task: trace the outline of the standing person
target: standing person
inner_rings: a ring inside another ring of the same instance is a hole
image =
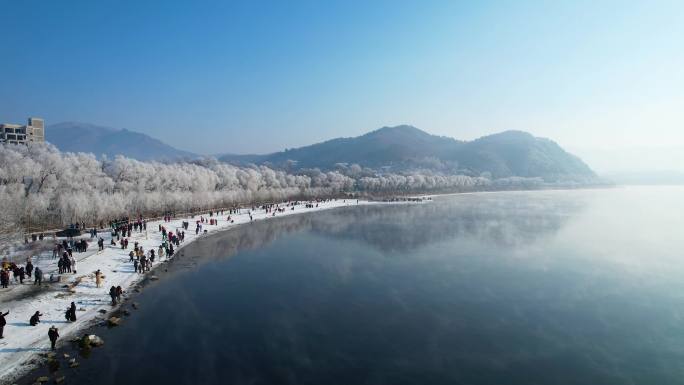
[[[77,260],[73,257],[71,257],[71,268],[73,272],[73,274],[76,274],[77,272]]]
[[[39,287],[42,283],[43,274],[42,270],[38,267],[35,268],[34,281],[34,285],[39,285]]]
[[[32,274],[34,267],[30,259],[30,257],[27,261],[26,268],[26,272],[29,279],[33,278],[32,277]]]
[[[49,328],[48,334],[51,344],[51,350],[55,351],[55,348],[56,342],[59,337],[58,329],[53,325]]]
[[[112,306],[115,306],[117,303],[116,299],[117,297],[117,290],[115,286],[112,286],[110,289],[109,294],[112,300]]]
[[[3,268],[0,272],[0,286],[3,288],[7,288],[9,283],[9,276],[8,272],[4,269]]]
[[[96,286],[98,288],[100,288],[102,283],[102,276],[100,271],[99,269],[95,272]]]
[[[124,291],[123,290],[121,286],[117,286],[116,289],[116,298],[118,302],[121,302],[121,297]]]
[[[76,307],[74,302],[71,302],[71,304],[69,310],[69,321],[74,322],[77,320],[76,315]]]
[[[9,313],[9,311],[3,314],[0,310],[0,339],[1,339],[5,338],[3,336],[4,327],[6,324],[5,315],[6,317]]]
[[[29,324],[32,326],[36,326],[40,321],[40,317],[43,315],[38,311],[37,311],[30,317]]]

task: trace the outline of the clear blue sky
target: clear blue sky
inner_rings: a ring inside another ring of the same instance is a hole
[[[179,148],[201,153],[236,152],[267,152],[341,136],[354,136],[385,125],[411,124],[433,133],[468,139],[507,129],[520,129],[551,138],[566,146],[684,145],[684,3],[680,1],[482,1],[460,2],[345,1],[277,2],[255,1],[58,1],[0,0],[2,31],[0,35],[0,121],[23,122],[27,116],[43,116],[49,123],[80,121],[145,132]]]

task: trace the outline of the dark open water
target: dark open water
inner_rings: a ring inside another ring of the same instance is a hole
[[[684,384],[684,188],[632,188],[586,191],[492,193],[443,197],[424,205],[356,207],[262,222],[207,238],[186,248],[183,257],[136,299],[141,307],[118,328],[97,331],[107,341],[75,370],[62,370],[70,384],[611,384]]]

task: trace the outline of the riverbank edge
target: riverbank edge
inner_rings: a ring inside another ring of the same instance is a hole
[[[77,337],[81,337],[91,331],[106,324],[107,320],[113,316],[122,315],[124,304],[131,303],[131,298],[137,296],[136,287],[139,291],[154,281],[150,279],[161,268],[174,261],[179,257],[183,257],[180,253],[185,247],[199,240],[237,228],[252,222],[242,222],[229,225],[187,240],[180,245],[175,251],[173,259],[159,262],[150,271],[129,283],[124,289],[128,294],[122,302],[113,307],[105,313],[82,322],[73,330],[60,336],[61,344],[63,346]],[[43,353],[35,353],[18,365],[10,368],[10,373],[1,373],[0,385],[8,385],[26,381],[33,372],[45,366],[48,361],[47,352]],[[325,211],[348,207],[364,205],[418,204],[414,201],[383,201],[361,200],[357,202],[344,204],[346,200],[338,199],[334,202],[343,201],[343,204],[336,205],[331,207],[317,207],[312,211],[299,210],[291,212],[287,211],[283,214],[275,216],[265,216],[255,220],[275,219],[293,215],[315,214],[321,211]],[[147,223],[153,228],[157,226],[157,222]],[[63,347],[59,347],[55,352],[62,351]],[[27,298],[22,301],[30,301],[32,298]],[[127,248],[125,252],[131,251]]]

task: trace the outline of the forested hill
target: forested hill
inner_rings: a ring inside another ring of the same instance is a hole
[[[92,153],[99,157],[105,155],[110,158],[120,155],[140,160],[173,160],[195,158],[195,154],[177,149],[145,134],[125,129],[117,129],[84,123],[72,122],[66,122],[50,125],[46,129],[46,140],[65,152],[81,152]]]
[[[470,141],[461,141],[447,137],[432,135],[412,126],[384,127],[361,136],[350,138],[339,138],[308,146],[265,155],[223,155],[221,160],[237,164],[257,163],[280,168],[319,168],[327,171],[346,165],[357,164],[364,167],[397,171],[416,169],[428,169],[452,174],[455,173],[474,176],[488,173],[495,178],[512,177],[541,177],[545,179],[592,178],[596,175],[581,159],[567,152],[554,142],[548,139],[535,137],[528,133],[520,131],[507,131]]]
[[[554,142],[548,139],[535,137],[528,133],[520,131],[507,131],[470,141],[461,141],[448,137],[432,135],[412,126],[403,125],[394,127],[384,127],[357,137],[333,139],[320,143],[265,155],[222,155],[219,160],[238,165],[261,164],[291,172],[299,170],[316,168],[327,171],[352,167],[371,170],[381,173],[434,172],[444,175],[486,176],[490,178],[525,177],[530,178],[540,177],[547,181],[570,180],[585,180],[596,177],[593,171],[579,158],[567,152]],[[147,135],[124,129],[116,129],[82,123],[61,123],[49,126],[46,130],[47,140],[62,151],[71,152],[90,152],[99,157],[105,155],[112,158],[118,154],[140,160],[175,160],[198,158],[195,154],[177,149]]]

